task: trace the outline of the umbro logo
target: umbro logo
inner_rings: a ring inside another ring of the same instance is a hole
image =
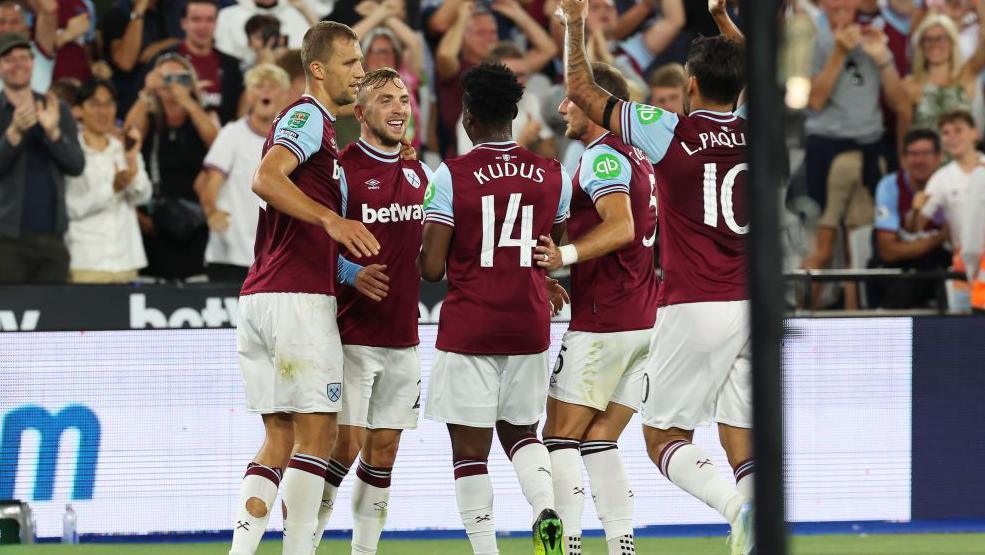
[[[365,183],[370,190],[378,190],[380,187],[381,182],[374,178],[367,181]]]
[[[388,506],[388,502],[386,501],[380,501],[374,503],[375,510],[381,512],[386,510]]]

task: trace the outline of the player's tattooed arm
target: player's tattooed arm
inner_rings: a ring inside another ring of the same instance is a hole
[[[562,0],[561,5],[566,27],[565,46],[565,59],[567,96],[587,114],[592,121],[608,129],[618,136],[622,134],[618,115],[621,111],[621,101],[617,102],[607,110],[607,104],[612,96],[596,84],[586,53],[585,40],[585,19],[587,0]]]
[[[422,248],[417,261],[417,266],[422,278],[428,281],[440,281],[444,276],[447,257],[454,229],[446,225],[428,222],[424,224],[423,233]]]
[[[272,207],[290,216],[321,227],[336,241],[347,249],[355,258],[379,254],[380,244],[361,222],[344,219],[329,208],[309,197],[294,184],[288,176],[298,167],[299,161],[296,155],[282,145],[274,145],[263,158],[252,183],[252,190]]]
[[[728,0],[708,0],[709,11],[715,21],[720,33],[724,36],[744,46],[745,44],[745,37],[735,24],[728,13],[727,8]]]

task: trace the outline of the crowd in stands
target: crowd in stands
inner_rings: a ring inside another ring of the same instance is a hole
[[[412,93],[412,121],[406,138],[431,167],[472,147],[461,126],[461,74],[483,60],[494,59],[510,67],[527,87],[513,129],[517,142],[573,170],[584,147],[565,138],[557,108],[564,95],[561,57],[563,29],[553,0],[0,0],[0,200],[0,283],[126,283],[137,279],[240,282],[250,264],[259,201],[249,188],[272,117],[305,89],[299,49],[305,30],[323,18],[347,23],[360,36],[366,70],[395,67]],[[802,131],[804,159],[788,190],[788,205],[814,233],[801,265],[806,268],[869,267],[978,269],[975,221],[984,219],[985,179],[973,179],[983,156],[976,149],[984,120],[985,4],[982,0],[789,0],[786,7],[787,22],[799,18],[813,29],[811,90]],[[629,78],[633,98],[683,113],[685,75],[681,63],[694,36],[718,34],[705,0],[588,0],[587,34],[590,57],[616,66]],[[854,288],[847,283],[840,298],[845,307],[905,308],[926,305],[936,296],[932,282]],[[360,128],[350,110],[336,115],[339,149],[356,139]],[[952,303],[975,303],[972,287],[952,284]],[[816,306],[826,301],[819,290],[803,301]]]

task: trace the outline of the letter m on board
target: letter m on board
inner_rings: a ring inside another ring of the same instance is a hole
[[[36,405],[26,405],[10,411],[3,419],[0,440],[0,499],[13,499],[23,436],[27,430],[34,430],[40,434],[40,444],[34,478],[33,501],[52,500],[62,434],[71,427],[79,431],[79,444],[74,467],[76,472],[73,478],[72,499],[79,500],[92,499],[96,468],[100,444],[101,428],[98,418],[89,408],[76,404],[65,406],[58,414],[53,414],[44,408]]]

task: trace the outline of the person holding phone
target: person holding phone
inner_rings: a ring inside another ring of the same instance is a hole
[[[135,208],[151,198],[151,184],[141,155],[142,135],[136,127],[127,128],[119,138],[115,124],[116,92],[112,82],[93,78],[80,87],[75,107],[78,111],[82,125],[78,135],[85,157],[85,171],[81,176],[68,178],[66,192],[69,225],[66,242],[70,255],[70,280],[76,283],[126,283],[135,280],[139,269],[146,266],[147,260],[142,242]]]
[[[154,188],[152,200],[139,217],[148,259],[145,275],[165,279],[183,279],[204,273],[204,252],[208,238],[208,228],[194,188],[194,183],[208,149],[218,134],[219,125],[216,117],[205,109],[202,103],[197,75],[190,61],[172,52],[159,58],[154,69],[147,74],[138,102],[128,111],[124,128],[136,127],[145,138],[143,152]]]

